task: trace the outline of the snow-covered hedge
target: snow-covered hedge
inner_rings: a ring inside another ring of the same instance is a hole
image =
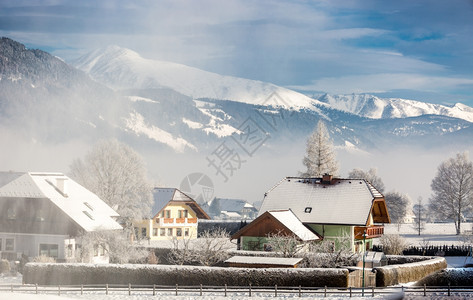
[[[473,286],[473,268],[449,268],[432,274],[418,281],[415,285],[419,286],[423,286],[424,284],[428,286],[448,286],[449,284],[452,286]]]
[[[23,281],[27,284],[56,285],[101,284],[135,284],[150,285],[154,284],[161,285],[202,285],[222,286],[226,284],[230,286],[247,286],[251,284],[255,286],[284,286],[347,287],[348,277],[348,269],[255,269],[185,266],[155,265],[123,265],[111,264],[105,265],[83,264],[55,264],[27,263],[24,268]]]
[[[380,267],[373,268],[376,270],[376,286],[387,286],[396,285],[402,283],[414,282],[419,280],[434,272],[447,268],[447,261],[442,257],[436,257],[431,259],[427,260],[397,265],[391,265]]]
[[[388,260],[388,265],[393,265],[410,263],[419,262],[432,259],[435,257],[430,256],[426,256],[406,255],[386,255],[386,256]]]

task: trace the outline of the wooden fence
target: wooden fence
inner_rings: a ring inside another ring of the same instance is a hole
[[[371,297],[400,293],[412,295],[423,296],[433,295],[440,296],[457,296],[459,295],[473,297],[473,287],[452,287],[448,286],[438,287],[429,287],[425,286],[421,287],[389,287],[377,288],[373,287],[367,288],[334,288],[322,287],[324,288],[296,287],[254,287],[250,285],[245,287],[241,286],[181,286],[177,285],[173,286],[149,285],[111,285],[113,284],[98,285],[45,286],[12,284],[4,284],[0,286],[0,292],[8,292],[38,294],[46,294],[65,295],[78,294],[83,295],[87,294],[122,295],[134,295],[189,296],[223,296],[227,297],[238,296],[263,296],[276,297],[289,295],[293,297],[356,297],[360,296]]]

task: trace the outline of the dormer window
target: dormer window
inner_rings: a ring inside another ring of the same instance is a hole
[[[312,209],[312,207],[306,207],[304,211],[306,213],[311,213]]]
[[[92,220],[94,220],[94,217],[87,211],[83,211],[84,214]]]
[[[84,202],[84,205],[92,211],[95,210],[93,208],[88,202]]]

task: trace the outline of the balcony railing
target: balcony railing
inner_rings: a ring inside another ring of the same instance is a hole
[[[368,226],[366,227],[355,227],[354,229],[355,239],[359,240],[363,240],[363,235],[366,231],[366,235],[365,238],[367,239],[376,238],[382,236],[384,233],[384,226]]]
[[[196,225],[197,223],[197,218],[156,218],[155,220],[158,225],[159,223],[159,226],[173,226],[192,225]]]

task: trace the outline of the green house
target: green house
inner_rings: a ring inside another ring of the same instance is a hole
[[[233,235],[231,239],[236,239],[242,250],[264,250],[266,237],[277,232],[283,232],[288,234],[296,228],[304,227],[321,239],[334,241],[334,247],[341,237],[354,252],[360,252],[371,249],[373,244],[373,238],[379,237],[384,234],[384,223],[391,223],[384,197],[371,183],[363,179],[346,179],[334,178],[328,174],[320,178],[286,177],[266,193],[258,217],[252,222]],[[287,211],[284,215],[280,213],[279,220],[275,211]]]

